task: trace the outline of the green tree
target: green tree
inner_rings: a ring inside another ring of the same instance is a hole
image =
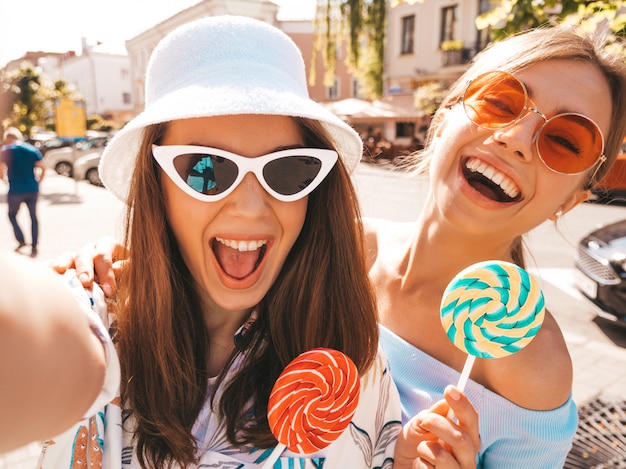
[[[4,127],[15,126],[26,136],[30,136],[32,127],[37,126],[44,126],[45,104],[45,93],[42,89],[40,71],[30,63],[24,60],[17,68],[3,74],[1,81],[1,99],[4,104],[3,109],[2,122]]]
[[[581,25],[584,29],[591,32],[601,29],[607,28],[609,33],[607,37],[607,45],[623,48],[622,43],[626,29],[626,17],[623,0],[599,1],[569,0],[545,0],[541,1],[531,0],[492,0],[495,6],[492,10],[481,15],[476,22],[478,29],[491,28],[491,36],[494,41],[500,40],[509,35],[542,25],[554,25],[562,22]]]
[[[64,80],[60,79],[52,82],[36,67],[27,61],[23,61],[17,68],[4,72],[0,78],[0,120],[4,128],[11,126],[17,127],[27,137],[31,136],[32,128],[36,126],[50,130],[54,130],[54,100],[60,98],[68,98],[78,100],[83,99],[81,95]]]
[[[444,98],[448,88],[442,83],[438,81],[434,81],[422,85],[417,88],[414,93],[414,107],[421,110],[426,114],[432,116],[439,107]]]
[[[332,86],[335,75],[338,48],[345,41],[347,45],[347,57],[346,62],[351,73],[360,79],[365,96],[372,99],[380,97],[383,92],[383,71],[386,31],[386,0],[317,0],[316,16],[314,20],[315,28],[315,40],[313,60],[314,65],[317,52],[322,52],[325,73],[323,80],[325,86]],[[315,83],[315,67],[311,65],[309,79],[311,83]]]

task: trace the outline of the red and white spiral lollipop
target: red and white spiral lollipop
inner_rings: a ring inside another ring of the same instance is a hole
[[[545,304],[543,294],[537,282],[525,270],[514,264],[503,261],[486,261],[469,266],[454,277],[444,292],[441,304],[441,321],[447,335],[456,347],[469,354],[459,382],[458,387],[462,390],[468,377],[475,357],[488,358],[500,358],[517,352],[529,344],[541,327],[545,313]]]
[[[268,423],[279,444],[262,467],[270,467],[286,448],[295,453],[310,454],[325,448],[338,438],[348,426],[357,408],[360,391],[360,381],[357,367],[347,356],[336,350],[325,348],[317,348],[303,353],[290,362],[280,375],[273,388],[268,403]]]

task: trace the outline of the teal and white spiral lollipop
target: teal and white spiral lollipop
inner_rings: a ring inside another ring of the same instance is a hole
[[[469,354],[457,386],[462,392],[476,357],[492,359],[507,356],[517,352],[529,344],[540,329],[545,315],[545,304],[543,294],[537,282],[528,272],[516,265],[505,261],[486,261],[469,266],[454,277],[444,292],[441,304],[441,322],[448,337],[457,348]]]

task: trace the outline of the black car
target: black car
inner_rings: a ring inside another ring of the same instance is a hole
[[[626,327],[626,220],[621,220],[592,231],[579,242],[578,248],[575,258],[576,287],[595,307],[600,317],[614,322],[622,327]]]

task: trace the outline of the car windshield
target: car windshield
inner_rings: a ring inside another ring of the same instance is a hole
[[[62,140],[58,139],[51,139],[46,141],[41,144],[42,147],[49,147],[53,148],[54,147],[58,147],[63,145],[67,143]]]
[[[95,146],[95,142],[92,140],[88,140],[86,141],[78,142],[76,146],[81,149],[85,150],[86,149],[92,148]]]

